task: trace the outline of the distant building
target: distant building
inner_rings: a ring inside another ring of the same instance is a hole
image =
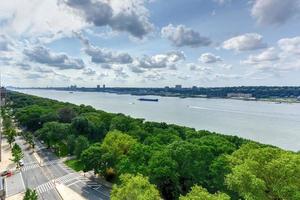
[[[76,85],[72,85],[71,84],[70,89],[76,89],[78,87]]]
[[[175,85],[175,89],[182,89],[182,85]]]
[[[106,86],[107,85],[103,84],[103,88],[106,88]]]
[[[193,91],[194,90],[198,89],[198,87],[196,86],[192,86]]]
[[[252,94],[248,93],[228,93],[227,96],[229,98],[252,98]]]
[[[300,101],[300,96],[299,97],[298,95],[297,100]]]
[[[97,89],[100,89],[100,85],[97,85]]]
[[[165,86],[165,89],[169,89],[170,87],[169,86]]]

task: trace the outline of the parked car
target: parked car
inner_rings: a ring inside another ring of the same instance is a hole
[[[9,170],[7,170],[3,172],[2,171],[1,176],[4,177],[4,176],[8,177],[12,176],[12,172]]]
[[[21,166],[24,166],[24,161],[21,159],[19,162],[20,167]]]

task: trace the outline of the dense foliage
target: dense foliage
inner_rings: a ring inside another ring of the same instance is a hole
[[[18,121],[23,128],[34,133],[34,136],[44,141],[47,146],[54,149],[57,155],[64,156],[69,154],[77,157],[76,163],[85,171],[92,170],[108,180],[117,184],[114,188],[113,196],[129,194],[127,199],[132,195],[141,191],[143,187],[154,195],[152,199],[156,199],[156,192],[158,188],[159,195],[165,199],[286,199],[299,199],[300,181],[300,155],[273,147],[259,144],[233,136],[228,136],[165,123],[146,122],[142,119],[136,119],[120,114],[113,114],[96,110],[89,106],[82,105],[78,106],[14,92],[9,92],[10,105]]]

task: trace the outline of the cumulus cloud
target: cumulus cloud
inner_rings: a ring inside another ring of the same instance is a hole
[[[0,51],[8,51],[10,49],[9,44],[6,37],[4,35],[0,35]]]
[[[158,54],[153,56],[149,56],[145,55],[141,58],[139,58],[134,61],[132,66],[137,68],[152,69],[168,68],[172,68],[176,67],[176,63],[185,59],[185,54],[184,56],[183,52],[175,51],[174,52],[170,52],[165,54]]]
[[[133,60],[131,56],[127,53],[123,53],[115,52],[100,48],[92,46],[88,46],[90,47],[84,49],[84,52],[91,57],[91,61],[94,63],[112,63],[125,64],[132,63]]]
[[[113,30],[127,32],[133,36],[138,38],[142,38],[153,30],[154,26],[149,22],[149,17],[148,10],[145,8],[143,0],[125,0],[120,2],[119,0],[103,1],[95,0],[97,1],[87,0],[64,0],[65,4],[79,12],[87,22],[96,26],[110,26]]]
[[[208,64],[213,63],[219,62],[223,60],[218,56],[215,55],[211,53],[204,53],[200,56],[199,60],[200,62]]]
[[[260,49],[268,47],[267,46],[267,44],[263,42],[263,37],[260,35],[256,33],[245,33],[247,34],[237,36],[224,41],[222,46],[223,48],[228,50],[243,51],[247,51]]]
[[[172,44],[177,47],[181,47],[186,46],[193,47],[208,46],[212,43],[210,39],[207,37],[201,36],[200,33],[193,30],[182,25],[175,26],[171,24],[167,26],[162,28],[161,31],[162,37],[166,38],[171,41]]]
[[[41,46],[35,46],[37,47],[29,48],[25,49],[23,53],[25,54],[30,61],[36,62],[42,64],[48,65],[62,70],[67,69],[82,69],[85,67],[84,62],[80,59],[70,57],[64,53],[57,53],[51,52],[48,48]]]
[[[125,72],[123,67],[118,67],[114,69],[115,75],[118,80],[123,79],[125,79],[129,77],[129,75]]]
[[[28,73],[30,74],[26,74],[26,78],[29,79],[39,79],[44,78],[44,76],[40,74],[34,73]]]
[[[298,0],[256,0],[252,8],[251,13],[258,23],[264,25],[270,25],[274,24],[276,25],[285,23],[288,19],[292,18],[300,12],[300,1]]]
[[[277,52],[274,48],[268,48],[268,49],[264,51],[259,54],[255,55],[251,55],[244,61],[242,61],[242,63],[247,64],[263,64],[263,63],[275,61],[280,59]]]
[[[300,36],[292,38],[284,38],[279,40],[278,42],[278,46],[285,52],[289,53],[300,54]]]
[[[143,77],[145,82],[146,81],[160,81],[165,80],[164,74],[163,76],[161,73],[158,73],[154,71],[155,72],[151,72],[147,74],[146,73]]]
[[[96,71],[92,70],[94,69],[88,68],[86,69],[84,69],[83,74],[86,75],[91,76],[96,75]]]
[[[211,69],[207,67],[203,66],[193,63],[189,63],[185,65],[188,67],[186,68],[188,68],[192,71],[199,72],[203,72],[210,73],[211,71]]]
[[[79,17],[65,10],[60,8],[56,0],[51,0],[36,1],[30,0],[10,0],[8,1],[0,1],[1,14],[0,15],[0,21],[5,22],[0,24],[2,25],[1,30],[5,33],[12,36],[23,36],[29,37],[33,36],[36,38],[43,35],[51,35],[62,31],[66,35],[70,33],[75,30],[79,30],[86,26],[86,23]]]
[[[79,38],[82,43],[83,43],[84,47],[83,51],[88,55],[90,56],[93,63],[102,64],[101,66],[104,68],[109,69],[111,68],[111,64],[128,64],[133,62],[133,58],[127,53],[113,51],[93,46],[88,39],[84,37],[81,33],[75,32],[74,31],[74,35]]]

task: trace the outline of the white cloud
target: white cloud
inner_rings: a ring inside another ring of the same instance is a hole
[[[113,30],[130,33],[133,36],[137,38],[142,38],[153,30],[154,26],[149,21],[149,14],[147,10],[144,5],[145,1],[141,0],[121,0],[123,1],[115,0],[106,1],[96,0],[95,1],[89,0],[64,0],[65,4],[76,11],[85,19],[87,23],[92,24],[96,26],[110,26]]]
[[[24,55],[26,55],[29,60],[35,62],[46,65],[55,67],[61,70],[68,69],[82,69],[85,67],[84,63],[81,59],[75,58],[70,57],[64,53],[56,53],[51,51],[47,48],[42,46],[36,46],[34,47],[25,49],[24,51]]]
[[[278,45],[284,52],[289,53],[300,54],[300,36],[292,38],[285,38],[281,39],[278,41]]]
[[[110,64],[128,64],[133,62],[133,58],[127,53],[121,52],[112,51],[107,49],[96,47],[90,44],[90,41],[86,38],[80,33],[74,32],[74,35],[79,38],[82,43],[83,43],[84,47],[83,51],[88,55],[91,57],[91,61],[94,63],[101,64],[102,67],[107,69],[111,68]]]
[[[145,55],[141,58],[139,58],[134,61],[132,66],[135,67],[140,68],[149,69],[172,68],[176,68],[176,63],[185,59],[183,52],[175,51],[173,52],[169,52],[165,54],[158,54],[151,56],[147,56]]]
[[[259,54],[255,55],[251,55],[244,61],[241,62],[244,64],[263,64],[263,63],[275,61],[280,59],[278,55],[278,52],[273,48],[268,48],[268,49],[264,51]]]
[[[81,18],[61,8],[60,7],[55,0],[11,0],[7,1],[0,1],[0,21],[6,21],[2,25],[1,32],[13,36],[19,36],[26,37],[35,36],[50,35],[62,32],[69,34],[73,31],[82,29],[86,24]]]
[[[83,74],[89,76],[91,76],[96,75],[96,71],[90,68],[86,68],[88,69],[84,69]]]
[[[224,41],[222,46],[223,48],[228,50],[243,51],[255,50],[265,48],[267,47],[267,44],[262,41],[263,37],[260,35],[256,33],[245,33],[247,34],[237,36]]]
[[[282,24],[284,23],[289,19],[299,14],[300,10],[300,1],[298,0],[255,0],[255,2],[252,8],[251,13],[258,23],[263,25]]]
[[[204,53],[200,56],[199,60],[200,62],[208,64],[213,63],[215,63],[221,61],[223,60],[218,56],[215,55],[211,53]]]
[[[162,37],[166,38],[171,41],[172,44],[177,47],[189,46],[192,47],[208,46],[211,44],[211,40],[207,37],[202,36],[197,32],[191,29],[186,27],[183,25],[173,26],[171,23],[167,26],[162,28],[161,31]]]

